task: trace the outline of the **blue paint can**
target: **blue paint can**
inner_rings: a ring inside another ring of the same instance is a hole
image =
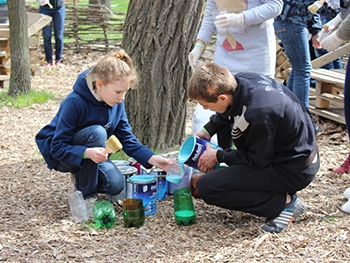
[[[183,143],[180,148],[178,155],[178,162],[181,164],[185,164],[192,167],[196,169],[200,169],[198,167],[198,162],[201,155],[205,152],[207,143],[210,143],[211,147],[222,150],[222,148],[204,139],[192,135],[187,138]],[[216,167],[216,169],[219,164],[219,162]]]
[[[156,213],[156,204],[157,184],[156,180],[154,176],[146,175],[133,175],[127,180],[127,184],[126,197],[131,198],[142,199],[145,210],[145,215],[147,216],[152,215]]]
[[[166,172],[158,168],[155,169],[147,173],[147,169],[145,167],[141,166],[141,173],[142,175],[146,175],[153,176],[155,179],[156,177],[157,185],[157,190],[156,199],[159,200],[163,200],[167,198],[168,194],[168,182],[166,179]]]

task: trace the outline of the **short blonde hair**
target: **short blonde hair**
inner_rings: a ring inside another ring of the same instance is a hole
[[[209,62],[195,69],[187,87],[187,93],[189,100],[196,100],[201,99],[207,102],[211,102],[215,103],[217,100],[219,95],[224,94],[233,94],[237,87],[237,83],[235,78],[227,68],[223,67],[211,62]]]
[[[86,76],[87,80],[92,82],[93,87],[98,78],[106,84],[112,81],[124,79],[130,82],[130,88],[134,89],[136,88],[136,84],[138,80],[138,76],[134,67],[131,59],[127,53],[122,49],[113,52],[106,55],[94,66],[90,69]]]

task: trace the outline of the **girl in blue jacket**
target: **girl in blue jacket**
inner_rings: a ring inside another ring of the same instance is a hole
[[[122,191],[124,184],[123,176],[114,164],[108,158],[109,154],[104,152],[105,142],[111,135],[115,135],[121,142],[124,152],[135,159],[148,169],[153,165],[167,172],[172,161],[161,156],[157,156],[146,146],[141,144],[134,135],[127,118],[123,102],[126,93],[138,79],[131,60],[124,50],[120,50],[107,55],[93,67],[81,73],[78,77],[73,87],[73,92],[69,94],[61,104],[58,112],[51,123],[42,128],[36,136],[36,142],[49,168],[62,172],[70,172],[75,174],[76,186],[83,194],[85,199],[101,193],[116,195]]]

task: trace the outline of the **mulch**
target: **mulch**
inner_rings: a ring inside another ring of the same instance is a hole
[[[207,205],[201,199],[194,199],[196,223],[188,226],[180,226],[176,224],[173,212],[173,200],[170,194],[167,199],[157,202],[157,213],[147,217],[145,225],[140,228],[124,228],[121,206],[115,204],[117,219],[113,229],[94,229],[92,220],[82,223],[74,223],[68,206],[67,193],[73,189],[69,174],[50,171],[46,166],[36,146],[34,138],[39,129],[49,122],[56,112],[62,99],[70,92],[73,83],[78,74],[99,59],[100,54],[65,54],[65,67],[40,68],[32,80],[32,89],[49,91],[55,94],[55,99],[44,104],[35,104],[27,108],[15,109],[7,105],[0,109],[0,169],[1,173],[0,190],[0,262],[348,262],[350,248],[349,215],[340,210],[341,205],[346,201],[342,195],[345,189],[350,186],[349,174],[339,175],[331,172],[344,161],[349,150],[347,133],[344,126],[325,119],[318,120],[322,131],[318,138],[321,167],[313,182],[298,194],[305,201],[307,208],[305,213],[293,224],[280,234],[270,234],[259,229],[265,219],[241,212],[237,212]],[[189,104],[188,128],[190,131],[190,117],[193,110],[193,104]]]

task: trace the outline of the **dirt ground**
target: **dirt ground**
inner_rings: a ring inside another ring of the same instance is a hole
[[[16,109],[5,106],[0,109],[0,171],[1,175],[0,192],[0,262],[200,262],[348,262],[350,253],[350,216],[339,209],[345,201],[342,194],[345,189],[350,186],[350,175],[337,175],[331,171],[343,162],[349,149],[347,137],[344,126],[322,119],[320,123],[323,133],[318,136],[321,160],[321,167],[312,184],[298,194],[306,203],[307,209],[300,219],[280,234],[270,234],[259,229],[265,219],[239,212],[231,211],[207,205],[201,199],[195,199],[196,223],[189,226],[178,226],[174,220],[172,196],[157,202],[157,214],[147,217],[145,225],[140,229],[123,227],[122,212],[120,206],[116,205],[117,220],[113,228],[98,230],[91,227],[93,223],[74,223],[71,216],[66,195],[73,188],[68,174],[48,170],[35,144],[34,138],[39,129],[49,122],[56,112],[62,99],[70,92],[72,84],[79,73],[99,59],[99,54],[86,55],[65,54],[65,66],[60,68],[40,68],[32,82],[34,89],[51,91],[56,95],[54,100],[42,105],[36,104],[28,108]],[[194,108],[189,103],[189,115]]]

